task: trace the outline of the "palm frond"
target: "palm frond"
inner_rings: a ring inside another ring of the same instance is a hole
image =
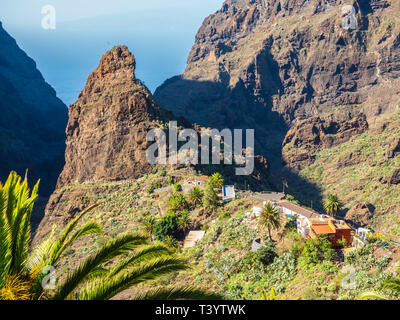
[[[132,255],[120,261],[110,272],[108,276],[109,277],[115,276],[120,272],[130,267],[143,261],[170,254],[170,250],[164,246],[160,245],[150,245],[136,252]]]
[[[387,298],[374,292],[365,292],[361,294],[357,297],[357,300],[387,300]]]
[[[11,231],[8,222],[5,215],[6,203],[6,196],[0,184],[0,290],[6,284],[7,278],[11,265],[12,258],[11,247]]]
[[[177,300],[181,299],[188,300],[221,300],[223,297],[220,295],[213,293],[208,293],[201,290],[188,287],[190,288],[160,288],[153,290],[151,290],[141,295],[134,296],[134,300]]]
[[[131,287],[144,281],[148,281],[169,273],[186,269],[187,265],[182,260],[171,258],[158,258],[153,261],[147,262],[143,265],[140,266],[129,272],[121,274],[121,273],[111,278],[101,279],[88,284],[77,296],[77,299],[82,300],[106,300],[110,299],[119,293],[130,288]]]
[[[75,290],[77,286],[81,284],[83,280],[89,276],[91,272],[103,264],[122,254],[126,253],[133,249],[137,245],[142,244],[146,242],[147,238],[138,235],[130,234],[123,234],[117,238],[106,243],[102,249],[101,249],[95,254],[88,258],[70,275],[67,278],[61,286],[57,290],[53,298],[56,300],[62,300],[67,298]]]
[[[48,265],[56,265],[63,252],[67,247],[65,246],[65,242],[83,216],[94,209],[100,205],[100,203],[98,203],[83,211],[74,219],[66,226],[63,232],[55,243],[51,251],[49,256]]]
[[[389,289],[397,292],[400,293],[400,279],[398,278],[393,278],[386,281],[383,286],[384,289]]]

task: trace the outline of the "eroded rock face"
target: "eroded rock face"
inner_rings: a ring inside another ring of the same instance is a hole
[[[146,159],[146,151],[150,143],[146,143],[146,136],[149,130],[157,126],[157,121],[167,120],[171,114],[157,106],[148,90],[135,76],[135,60],[133,54],[129,52],[128,47],[116,47],[103,56],[98,67],[89,76],[85,87],[80,94],[77,101],[69,107],[69,119],[66,131],[67,137],[67,146],[65,155],[66,163],[63,171],[59,178],[57,186],[59,188],[72,182],[84,182],[92,179],[97,180],[105,179],[110,181],[114,180],[135,179],[147,173],[151,172],[152,168]]]
[[[374,206],[368,203],[363,203],[357,202],[346,214],[345,219],[352,222],[354,224],[359,227],[362,227],[370,225],[375,211]]]
[[[3,28],[0,21],[0,152],[0,181],[4,182],[11,170],[17,171],[23,177],[27,168],[30,186],[41,178],[39,193],[43,196],[51,194],[64,164],[65,138],[65,129],[67,122],[67,108],[61,100],[57,98],[56,93],[50,85],[46,83],[41,73],[37,70],[35,62],[30,58],[18,46],[16,42]]]
[[[398,104],[395,98],[399,90],[398,79],[400,75],[400,25],[394,22],[400,13],[400,3],[375,0],[362,1],[278,0],[231,1],[227,0],[219,11],[205,19],[196,37],[195,43],[190,53],[184,74],[170,79],[156,90],[155,98],[163,106],[199,124],[221,128],[252,128],[256,130],[256,148],[274,162],[273,156],[279,157],[282,142],[293,121],[334,114],[344,114],[349,120],[361,112],[367,115],[367,119],[373,119],[381,114],[398,110]],[[354,5],[356,30],[345,30],[342,26],[342,6],[350,4]]]
[[[395,170],[391,177],[389,181],[389,184],[393,185],[397,185],[400,184],[400,168],[399,168]]]
[[[298,166],[311,163],[318,149],[323,148],[329,148],[347,141],[354,135],[362,133],[368,129],[368,124],[365,115],[361,114],[353,119],[346,121],[335,121],[328,119],[327,120],[316,117],[301,121],[289,130],[284,140],[283,145],[282,157],[285,164],[291,167],[298,167]],[[344,160],[351,163],[351,158]],[[346,164],[342,163],[343,167]]]

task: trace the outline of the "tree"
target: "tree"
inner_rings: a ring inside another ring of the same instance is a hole
[[[256,251],[255,255],[258,261],[259,261],[264,265],[268,265],[272,263],[277,256],[276,251],[275,244],[271,241],[266,241],[265,244]]]
[[[162,218],[158,220],[154,227],[154,234],[157,240],[162,241],[163,241],[169,236],[173,236],[171,237],[177,238],[178,234],[178,216],[175,212],[170,212]]]
[[[195,186],[189,191],[188,195],[188,199],[191,204],[195,207],[203,202],[202,201],[202,200],[204,196],[204,192],[197,186]]]
[[[218,195],[215,190],[213,185],[212,181],[207,181],[205,188],[205,191],[203,199],[203,204],[206,208],[210,209],[214,209],[218,207],[219,203],[219,199]]]
[[[189,212],[185,211],[181,213],[181,214],[178,218],[178,228],[184,232],[186,234],[188,229],[189,229],[192,223],[188,213]]]
[[[267,228],[268,232],[269,238],[272,242],[271,229],[278,229],[281,225],[281,217],[280,210],[276,208],[269,202],[267,202],[262,211],[261,214],[258,219],[258,223],[259,227],[263,228]]]
[[[224,180],[223,176],[219,173],[215,173],[208,179],[210,179],[212,184],[214,188],[219,189],[221,189],[222,188],[224,184]]]
[[[336,194],[330,194],[326,200],[325,198],[323,205],[325,210],[329,215],[333,216],[337,214],[343,207],[343,203],[341,202]]]
[[[308,239],[305,244],[303,250],[301,254],[301,258],[307,266],[311,265],[315,265],[325,260],[330,261],[335,257],[335,251],[332,246],[331,242],[329,240],[326,236],[319,236],[316,240],[312,239]]]
[[[28,252],[31,236],[29,223],[34,203],[37,197],[38,182],[30,195],[26,177],[21,184],[21,178],[13,171],[4,185],[0,185],[0,299],[53,299],[57,300],[74,299],[94,300],[109,299],[121,292],[133,286],[159,277],[166,274],[187,268],[186,263],[172,255],[168,248],[158,244],[149,245],[146,237],[127,233],[109,241],[94,254],[81,263],[79,267],[74,270],[56,287],[50,291],[44,289],[45,269],[50,266],[57,268],[64,252],[79,238],[91,234],[98,234],[102,232],[101,226],[93,221],[86,222],[83,226],[76,230],[78,224],[86,214],[95,208],[98,204],[86,209],[68,224],[57,238],[55,227],[46,241],[38,245],[32,252]],[[135,298],[140,299],[164,299],[195,298],[218,297],[189,288],[174,288],[170,287],[147,292]],[[116,263],[112,268],[106,268],[105,266],[116,259]]]
[[[189,206],[183,194],[179,193],[180,194],[174,193],[172,194],[171,194],[168,200],[168,208],[173,211],[181,211],[189,208]]]
[[[152,239],[153,239],[154,227],[156,222],[156,218],[153,216],[149,216],[148,218],[147,216],[143,222],[143,227],[145,235]]]

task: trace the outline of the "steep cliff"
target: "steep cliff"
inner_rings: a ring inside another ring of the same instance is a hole
[[[395,1],[371,0],[353,1],[295,0],[269,0],[235,1],[227,0],[219,11],[205,19],[196,36],[195,43],[190,53],[185,73],[168,80],[154,92],[156,100],[163,106],[199,124],[218,127],[244,127],[256,129],[258,151],[268,156],[272,163],[279,164],[281,145],[288,129],[297,121],[315,117],[335,116],[335,120],[347,121],[361,113],[366,113],[368,122],[373,121],[380,115],[398,110],[398,86],[396,82],[400,75],[400,4]],[[343,23],[345,5],[352,5],[354,9],[354,28],[347,29]]]
[[[69,119],[66,131],[67,137],[67,144],[65,157],[66,163],[57,183],[58,188],[73,182],[79,183],[84,181],[105,179],[110,181],[114,180],[135,179],[152,171],[152,167],[146,159],[146,151],[149,145],[146,141],[146,135],[150,129],[158,127],[162,122],[171,119],[171,113],[158,107],[147,88],[135,77],[135,59],[126,46],[114,47],[102,57],[99,66],[89,76],[85,87],[80,94],[76,102],[69,107]]]
[[[41,73],[37,70],[35,62],[30,58],[19,48],[15,40],[5,31],[0,22],[0,159],[0,181],[4,181],[12,169],[23,175],[28,168],[31,182],[41,178],[40,195],[50,194],[53,190],[64,162],[65,138],[65,129],[67,121],[67,108],[57,96],[53,88],[45,82]]]

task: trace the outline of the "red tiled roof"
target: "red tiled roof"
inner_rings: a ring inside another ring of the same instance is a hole
[[[311,227],[314,232],[318,235],[329,234],[335,234],[335,230],[334,232],[331,227],[327,224],[322,224],[320,225],[312,225]]]

